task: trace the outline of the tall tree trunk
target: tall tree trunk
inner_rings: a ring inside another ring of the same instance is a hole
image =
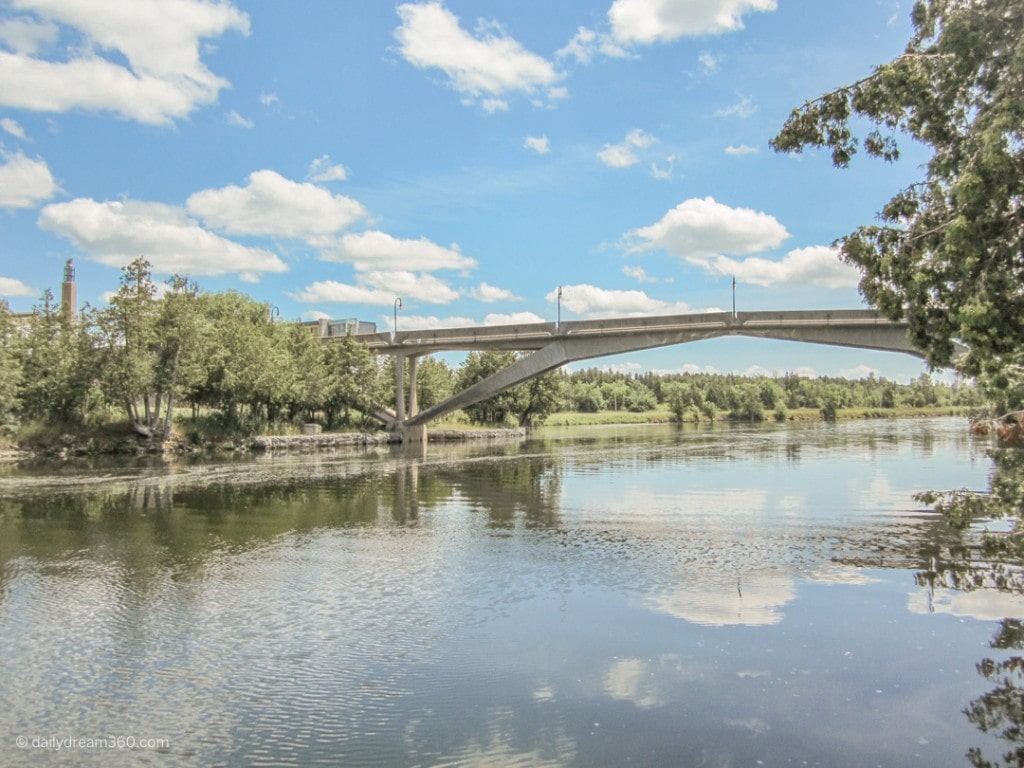
[[[174,396],[178,371],[178,366],[180,353],[180,349],[176,350],[172,367],[170,384],[168,389],[165,419],[162,430],[162,435],[163,439],[167,439],[171,430],[173,416]]]

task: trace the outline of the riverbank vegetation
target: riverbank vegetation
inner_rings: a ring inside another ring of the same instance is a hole
[[[1019,563],[1024,554],[1024,455],[1020,452],[1024,398],[1024,280],[1024,120],[1024,6],[1017,0],[962,2],[955,0],[916,0],[911,15],[913,32],[904,52],[866,77],[813,98],[795,109],[770,144],[779,152],[827,149],[836,168],[847,168],[858,150],[889,163],[899,159],[901,143],[911,140],[931,153],[920,178],[882,204],[876,219],[837,241],[841,258],[861,270],[860,290],[866,301],[893,319],[907,319],[912,340],[934,366],[952,365],[979,385],[994,413],[1008,414],[980,431],[994,431],[1003,443],[1019,447],[994,452],[995,468],[988,494],[962,490],[920,497],[956,527],[966,528],[981,519],[1007,517],[1015,521],[1010,534],[990,538],[978,561],[991,561],[996,542]],[[1006,764],[1024,765],[1024,748],[1019,719],[987,703],[967,713],[986,730],[1001,731],[1015,748],[1003,756]],[[1000,696],[1019,705],[1021,658],[995,673],[1016,678]],[[980,569],[950,569],[952,587],[969,590],[986,584],[972,579]],[[991,585],[1020,594],[1020,583],[993,567]],[[974,749],[967,756],[973,766],[995,766]]]
[[[260,433],[293,434],[310,422],[330,431],[379,429],[383,423],[369,415],[394,403],[395,374],[393,357],[376,357],[354,336],[323,342],[303,325],[275,320],[272,308],[236,292],[206,293],[184,278],[174,277],[165,285],[154,284],[146,261],[139,259],[124,268],[119,288],[105,309],[87,307],[75,317],[67,315],[47,291],[28,319],[15,327],[13,315],[0,303],[0,424],[8,442],[44,442],[70,434],[108,442],[136,436],[161,440],[171,437],[192,444],[217,443]],[[970,386],[941,384],[924,375],[906,386],[872,376],[854,381],[838,378],[809,378],[790,373],[775,377],[716,374],[633,374],[590,368],[579,371],[552,371],[450,415],[447,423],[477,426],[739,420],[754,421],[840,417],[851,414],[902,415],[914,409],[968,409],[982,406],[978,392]],[[417,372],[418,407],[428,408],[514,362],[517,352],[471,352],[456,369],[433,357],[420,359]]]

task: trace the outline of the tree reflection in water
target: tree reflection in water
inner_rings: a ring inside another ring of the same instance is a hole
[[[1002,755],[1002,762],[986,760],[979,748],[971,748],[966,756],[975,768],[1024,767],[1024,657],[1015,655],[1001,661],[985,658],[977,666],[978,672],[990,683],[996,684],[993,689],[970,703],[964,710],[967,719],[982,731],[1010,742],[1014,747]],[[1001,622],[1000,630],[990,644],[995,649],[1024,649],[1024,623],[1018,619],[1007,619]]]
[[[949,549],[949,561],[939,566],[933,558],[931,568],[917,574],[917,582],[932,589],[941,586],[962,591],[990,589],[1020,597],[1024,595],[1024,465],[1024,449],[997,449],[992,452],[994,467],[987,495],[964,490],[919,495],[919,499],[934,506],[935,511],[943,514],[950,525],[965,532],[962,546]],[[1014,655],[1000,659],[984,658],[976,666],[978,673],[994,688],[971,702],[963,711],[968,720],[984,733],[1009,742],[1012,748],[995,761],[987,759],[980,748],[974,747],[967,752],[968,761],[976,768],[1024,768],[1024,656]],[[1024,621],[1020,618],[1004,618],[990,646],[993,650],[1024,650]],[[1006,529],[999,532],[984,530],[979,538],[968,533],[980,525],[987,527],[1000,519],[1008,521]]]

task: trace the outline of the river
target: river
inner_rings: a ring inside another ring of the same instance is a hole
[[[522,441],[431,445],[419,453],[392,447],[326,454],[173,462],[102,462],[0,467],[0,724],[0,766],[712,766],[969,766],[968,753],[994,762],[1017,745],[973,712],[999,710],[998,682],[982,672],[1015,657],[1010,638],[1024,616],[1022,595],[979,577],[977,589],[953,588],[944,564],[998,520],[959,534],[911,496],[918,490],[987,486],[991,462],[960,419],[699,427],[662,426],[543,430]]]

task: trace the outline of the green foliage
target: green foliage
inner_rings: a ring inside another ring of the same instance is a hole
[[[430,356],[426,356],[419,359],[417,377],[417,397],[420,410],[431,407],[445,400],[454,394],[455,380],[455,374],[444,362]]]
[[[627,409],[631,390],[629,384],[623,380],[614,380],[599,384],[599,390],[603,400],[607,407],[614,411]]]
[[[625,402],[626,409],[633,413],[646,411],[654,409],[658,403],[657,397],[652,389],[644,383],[635,379],[628,381],[628,391],[626,395]]]
[[[149,263],[139,258],[124,268],[120,287],[106,310],[84,312],[76,323],[64,316],[48,291],[23,333],[8,332],[9,318],[5,305],[0,306],[0,365],[0,389],[0,426],[16,419],[45,425],[81,426],[92,413],[100,417],[108,404],[118,408],[135,428],[162,437],[170,433],[175,406],[182,401],[190,404],[194,419],[202,409],[207,414],[205,423],[226,434],[244,434],[289,421],[323,419],[330,427],[349,422],[350,409],[364,411],[380,409],[385,397],[377,361],[359,340],[347,338],[325,345],[300,325],[272,322],[268,306],[235,292],[205,294],[185,278],[174,276],[161,296],[150,278]]]
[[[97,313],[96,322],[102,341],[102,386],[110,401],[123,408],[129,421],[147,427],[152,427],[152,413],[155,409],[150,397],[152,391],[157,360],[157,317],[156,288],[151,279],[149,265],[144,258],[134,260],[122,270],[121,285],[110,301],[107,309]],[[143,405],[143,413],[139,411],[140,400]]]
[[[765,407],[760,395],[760,388],[757,382],[752,381],[735,388],[732,399],[732,412],[734,417],[746,421],[758,422],[765,420]]]
[[[327,425],[333,427],[350,423],[352,409],[364,414],[383,408],[385,400],[385,388],[383,384],[383,375],[376,360],[367,347],[354,337],[344,337],[332,341],[324,347],[322,358],[327,377],[325,397],[322,403]]]
[[[458,371],[456,383],[457,388],[461,391],[511,365],[516,361],[516,353],[509,351],[488,351],[484,352],[470,352]],[[520,411],[521,404],[519,400],[520,390],[516,387],[512,387],[484,401],[468,406],[463,409],[472,422],[480,424],[501,424]]]
[[[561,406],[566,397],[562,374],[557,370],[546,373],[505,390],[486,400],[468,406],[463,409],[472,422],[480,424],[501,424],[513,421],[521,426],[538,422]],[[456,379],[456,387],[461,391],[512,365],[519,357],[515,352],[507,351],[470,352],[459,370]]]
[[[16,426],[20,403],[19,396],[19,388],[21,384],[21,367],[18,363],[16,346],[17,340],[8,304],[0,299],[0,432],[11,430]]]
[[[570,387],[572,403],[576,411],[586,413],[597,413],[605,408],[605,399],[601,387],[591,382],[577,382]]]
[[[1024,244],[1024,65],[1024,5],[1017,0],[916,0],[912,16],[915,31],[904,53],[861,81],[826,94],[797,108],[771,143],[777,151],[798,152],[807,147],[829,148],[834,165],[845,168],[859,149],[889,162],[899,158],[897,137],[906,134],[932,151],[923,179],[896,194],[880,211],[881,224],[864,226],[840,241],[842,258],[863,270],[860,290],[867,300],[892,318],[907,317],[914,343],[926,352],[931,365],[944,366],[957,362],[961,371],[976,377],[991,393],[1012,393],[1012,407],[1024,405],[1020,375],[1024,361],[1024,294],[1021,263]],[[860,142],[853,134],[854,119],[866,118],[874,127]],[[963,360],[954,360],[956,340],[970,348]]]
[[[93,385],[101,364],[94,353],[84,321],[75,325],[53,301],[52,293],[47,289],[42,298],[42,304],[35,306],[28,327],[12,344],[20,368],[18,396],[19,413],[21,420],[59,423],[71,425],[83,424],[97,401],[97,388]]]

